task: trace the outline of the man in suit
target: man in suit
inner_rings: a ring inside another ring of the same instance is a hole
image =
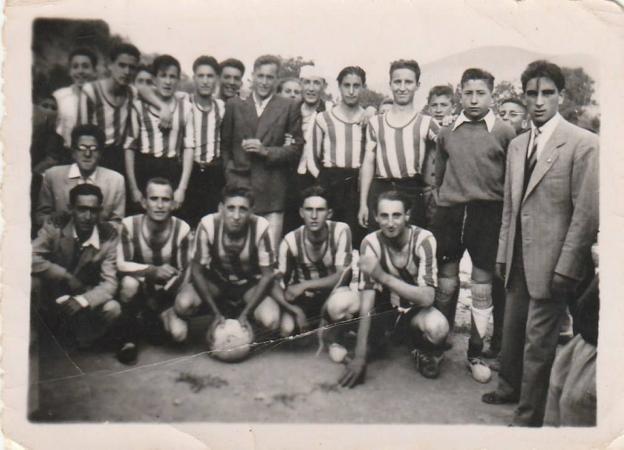
[[[563,100],[565,83],[561,68],[542,59],[531,63],[523,73],[521,79],[528,112],[531,118],[530,131],[512,140],[508,150],[503,213],[497,259],[497,273],[505,279],[507,290],[499,382],[497,390],[484,395],[482,401],[497,404],[520,401],[512,424],[520,426],[542,426],[550,373],[556,349],[560,326],[567,305],[582,280],[591,275],[590,250],[598,228],[598,137],[566,121],[557,111]]]
[[[72,188],[69,194],[70,202],[70,214],[61,221],[49,221],[42,228],[32,245],[32,284],[31,293],[34,305],[47,320],[54,332],[73,339],[79,347],[88,347],[120,319],[122,313],[121,306],[113,297],[117,289],[116,251],[118,243],[118,233],[111,224],[99,222],[98,218],[102,205],[103,196],[99,187],[88,184],[81,184]]]
[[[36,225],[40,227],[52,213],[67,212],[69,205],[69,191],[78,184],[92,184],[98,186],[102,192],[103,200],[100,218],[119,225],[125,213],[125,186],[123,176],[115,171],[99,166],[102,150],[104,146],[104,135],[102,130],[95,125],[83,124],[75,127],[72,132],[72,152],[73,164],[53,167],[44,172],[35,218]]]

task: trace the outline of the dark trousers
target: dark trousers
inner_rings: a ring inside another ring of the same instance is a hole
[[[202,217],[208,214],[216,212],[221,199],[222,190],[225,184],[224,172],[221,161],[214,161],[205,165],[194,163],[186,194],[185,202],[179,215],[193,228],[198,224]]]
[[[505,307],[505,297],[506,295],[503,281],[498,277],[494,275],[492,283],[493,318],[493,331],[490,343],[490,348],[492,351],[499,352],[501,348],[504,323]]]
[[[392,190],[396,190],[406,197],[411,205],[409,209],[410,217],[409,223],[429,230],[430,228],[436,205],[433,188],[427,185],[423,182],[421,177],[415,177],[404,179],[373,179],[368,196],[368,207],[369,211],[368,230],[369,233],[375,231],[379,228],[375,218],[375,210],[378,197],[384,192]]]
[[[124,149],[120,146],[110,145],[111,146],[106,146],[102,152],[98,165],[116,171],[125,177],[126,176],[125,163],[125,153]]]
[[[162,177],[168,179],[173,185],[174,191],[178,186],[182,170],[182,166],[178,158],[155,157],[146,154],[142,154],[137,152],[135,156],[135,174],[139,189],[143,190],[148,180],[155,177]]]
[[[351,230],[353,247],[358,249],[366,231],[359,225],[357,216],[359,199],[358,194],[358,169],[330,168],[322,168],[320,172],[318,180],[320,185],[325,188],[331,197],[331,207],[333,211],[332,220],[344,222],[348,224]]]

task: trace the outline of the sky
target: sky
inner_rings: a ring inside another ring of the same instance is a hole
[[[98,16],[108,22],[112,32],[128,38],[146,53],[170,53],[180,60],[186,73],[190,73],[193,60],[200,54],[210,54],[220,60],[231,56],[238,57],[250,68],[256,56],[266,53],[309,58],[322,67],[330,79],[330,92],[335,92],[335,76],[343,66],[357,64],[367,70],[370,88],[387,93],[387,71],[390,61],[401,58],[413,58],[423,65],[447,56],[480,46],[512,46],[547,54],[592,53],[600,37],[569,31],[588,29],[596,20],[580,2],[556,0],[439,0],[432,2],[401,0],[307,0],[243,0],[219,1],[179,0],[175,2],[134,1],[112,1],[97,10]]]

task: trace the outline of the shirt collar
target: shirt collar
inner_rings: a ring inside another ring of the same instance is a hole
[[[275,93],[273,93],[263,100],[260,100],[257,96],[255,92],[252,93],[252,98],[255,104],[259,107],[264,107],[272,98],[274,94]]]
[[[553,117],[540,127],[537,127],[531,120],[531,130],[534,135],[535,131],[535,128],[539,128],[540,136],[540,141],[545,143],[552,134],[554,130],[560,122],[561,115],[557,112]]]
[[[68,174],[68,178],[71,179],[78,179],[83,178],[80,172],[78,165],[75,163],[70,166],[70,168]],[[96,177],[97,167],[85,180],[84,178],[85,181],[91,184],[96,184]]]
[[[81,247],[84,248],[91,246],[98,250],[100,249],[100,241],[98,227],[94,226],[91,236],[85,241],[81,244]],[[78,239],[78,238],[75,227],[74,225],[73,230],[73,235],[74,239]]]
[[[482,119],[478,119],[485,121],[488,132],[492,132],[495,122],[496,118],[491,108],[486,115]],[[464,114],[463,110],[459,115],[455,121],[452,129],[453,131],[457,128],[464,123],[469,122],[475,122],[469,118]]]

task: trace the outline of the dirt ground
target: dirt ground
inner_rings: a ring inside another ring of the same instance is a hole
[[[194,335],[191,343],[182,347],[142,345],[137,366],[123,366],[110,353],[91,351],[65,353],[43,329],[39,336],[39,365],[32,371],[36,379],[31,386],[31,402],[39,407],[32,420],[48,422],[122,422],[126,421],[143,422],[203,421],[210,422],[384,423],[437,424],[509,424],[514,406],[489,406],[480,401],[481,394],[496,387],[496,374],[488,384],[479,384],[472,379],[465,365],[470,295],[466,282],[468,275],[464,270],[456,330],[452,338],[453,348],[446,353],[439,379],[425,379],[419,374],[406,347],[391,348],[383,357],[369,363],[366,383],[353,389],[342,389],[336,383],[344,366],[332,362],[326,352],[316,357],[316,337],[259,346],[248,360],[235,364],[222,363],[209,357],[201,343],[205,319],[193,322]]]

